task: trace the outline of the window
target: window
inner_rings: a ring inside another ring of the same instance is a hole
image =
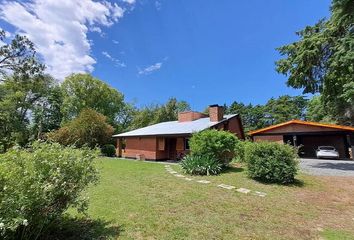
[[[189,138],[185,138],[185,150],[189,150],[190,149],[189,142]]]

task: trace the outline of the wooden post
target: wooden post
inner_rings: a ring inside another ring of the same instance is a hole
[[[118,138],[117,137],[116,148],[116,155],[117,157],[121,157],[122,155],[122,139]]]

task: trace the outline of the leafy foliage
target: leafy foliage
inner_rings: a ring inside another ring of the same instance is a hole
[[[248,175],[252,178],[265,182],[280,183],[284,184],[294,182],[298,167],[297,154],[297,150],[293,147],[289,145],[285,144],[281,144],[273,142],[256,142],[251,144],[246,145],[245,152],[245,159],[246,159]]]
[[[288,76],[287,84],[292,87],[297,88],[302,88],[304,93],[321,93],[324,105],[332,118],[336,119],[339,123],[343,124],[354,125],[354,108],[352,91],[354,71],[354,2],[351,0],[333,0],[331,9],[332,13],[330,20],[321,20],[313,26],[308,26],[303,30],[297,33],[301,40],[279,48],[278,51],[285,57],[277,62],[277,71]]]
[[[57,142],[64,145],[74,145],[78,147],[87,146],[93,148],[97,146],[102,146],[110,141],[114,130],[113,127],[106,122],[106,117],[92,109],[84,109],[79,115],[78,117],[72,120],[66,124],[61,128],[55,131],[48,134],[48,139],[52,141]]]
[[[61,86],[63,95],[63,104],[61,109],[64,122],[66,122],[78,116],[83,109],[90,108],[106,116],[110,124],[113,124],[123,108],[124,104],[122,94],[102,81],[88,74],[73,74],[65,79]]]
[[[331,123],[336,123],[336,121],[328,115],[328,109],[327,111],[323,103],[322,96],[318,95],[320,96],[314,96],[308,103],[306,115],[306,120],[318,122]]]
[[[160,105],[151,105],[135,111],[131,124],[130,129],[135,129],[162,122],[167,121],[173,121],[178,119],[178,113],[185,111],[190,110],[190,107],[188,103],[184,101],[179,101],[175,98],[170,98],[166,104]]]
[[[189,143],[191,152],[194,155],[204,156],[203,157],[217,160],[220,164],[227,165],[231,161],[234,156],[235,145],[237,141],[237,139],[235,135],[229,132],[224,131],[220,131],[213,129],[205,130],[200,132],[194,133],[190,139]]]
[[[82,191],[86,189],[88,185],[97,181],[97,171],[94,166],[93,160],[98,156],[97,151],[91,150],[84,148],[80,150],[73,147],[64,147],[58,144],[52,144],[35,142],[30,149],[12,149],[4,154],[0,154],[0,226],[0,237],[7,239],[37,239],[49,225],[53,221],[59,217],[70,207],[76,208],[81,212],[85,210],[87,206],[87,202],[80,197]]]
[[[38,61],[33,43],[25,36],[16,35],[13,39],[6,39],[6,35],[4,30],[0,30],[0,41],[8,43],[0,46],[0,81],[10,73],[18,77],[27,78],[32,77],[38,75],[42,75],[42,73],[45,68],[43,64]]]
[[[253,144],[253,142],[246,140],[242,141],[237,141],[235,147],[235,161],[240,162],[246,162],[246,155],[245,157],[246,152],[246,148],[251,145]]]
[[[116,153],[116,149],[114,145],[112,144],[106,144],[102,146],[101,149],[101,153],[105,156],[110,157],[114,157]]]
[[[204,156],[192,154],[188,155],[186,155],[182,160],[180,164],[182,168],[186,173],[194,175],[215,175],[219,174],[222,170],[223,169],[223,165],[218,161],[208,156]]]
[[[284,95],[277,98],[272,98],[264,105],[254,105],[250,104],[246,105],[235,101],[230,106],[226,106],[226,113],[231,114],[240,114],[244,128],[246,132],[253,130],[259,129],[265,127],[294,119],[304,119],[306,111],[307,103],[307,99],[303,96],[294,96]]]

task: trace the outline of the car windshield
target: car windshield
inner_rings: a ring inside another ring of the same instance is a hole
[[[335,150],[335,148],[330,146],[322,146],[318,148],[321,150]]]

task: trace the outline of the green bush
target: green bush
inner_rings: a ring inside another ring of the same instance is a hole
[[[101,153],[105,156],[110,157],[114,157],[116,153],[116,149],[114,145],[112,144],[108,144],[104,145],[101,149]]]
[[[231,160],[233,159],[234,155],[235,146],[237,139],[235,135],[229,132],[223,131],[219,131],[214,129],[210,129],[193,134],[189,142],[190,146],[191,153],[197,155],[212,159],[219,161],[222,165],[228,165]]]
[[[250,177],[261,181],[275,183],[289,183],[293,182],[298,169],[297,152],[296,148],[286,144],[281,144],[273,142],[258,142],[256,143],[248,144],[245,149],[245,158],[247,163],[248,173]]]
[[[243,141],[240,140],[236,142],[235,147],[235,161],[243,163],[246,162],[245,155],[245,151],[247,147],[248,146],[252,144],[254,144],[253,143],[247,140]]]
[[[78,147],[87,146],[94,148],[97,146],[102,146],[110,141],[114,130],[112,126],[107,123],[107,118],[103,115],[99,113],[92,109],[83,109],[77,117],[64,125],[64,126],[57,130],[47,134],[48,139],[66,146],[70,145],[74,145]]]
[[[220,173],[222,171],[223,165],[216,160],[207,156],[193,155],[186,155],[182,160],[180,164],[185,173],[196,175],[216,175]]]
[[[5,239],[35,239],[40,236],[50,224],[58,218],[70,207],[76,208],[79,212],[83,212],[87,206],[87,201],[80,196],[82,191],[86,189],[90,183],[96,182],[98,177],[93,161],[98,155],[97,151],[85,148],[79,149],[72,147],[64,147],[56,143],[51,144],[35,142],[30,149],[12,149],[4,154],[0,154],[0,238]]]

